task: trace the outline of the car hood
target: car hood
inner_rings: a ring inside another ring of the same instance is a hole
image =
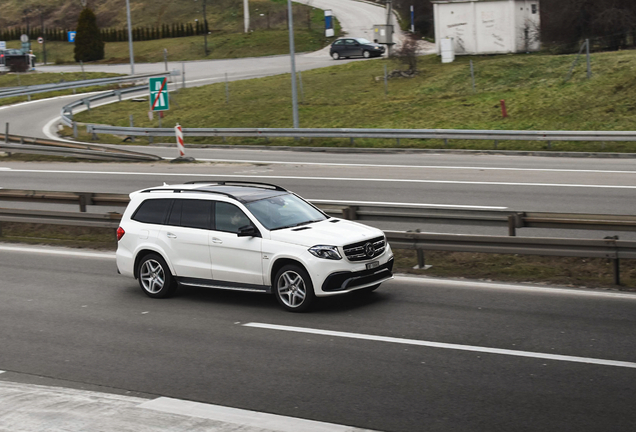
[[[332,218],[327,220],[295,228],[290,228],[271,231],[271,240],[278,241],[309,247],[320,245],[343,246],[353,243],[362,241],[385,235],[382,231],[378,229],[358,223],[340,219]]]

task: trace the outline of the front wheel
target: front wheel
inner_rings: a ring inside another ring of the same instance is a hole
[[[140,261],[138,269],[138,275],[140,287],[149,297],[156,298],[165,298],[171,296],[176,289],[177,285],[164,259],[160,256],[156,254],[148,254]]]
[[[309,309],[315,298],[312,282],[308,274],[304,269],[297,265],[286,265],[277,272],[274,283],[274,293],[277,300],[282,307],[288,311],[295,312],[303,312]]]
[[[369,58],[371,57],[371,53],[369,51],[365,50],[364,52],[363,50],[363,57],[365,58]]]
[[[340,57],[339,53],[335,52],[334,51],[331,55],[334,60],[338,60]]]

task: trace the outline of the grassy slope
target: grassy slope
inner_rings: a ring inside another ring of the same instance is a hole
[[[595,54],[592,61],[594,77],[588,82],[581,64],[568,84],[564,80],[575,56],[529,55],[514,55],[473,57],[477,75],[477,93],[472,92],[468,63],[470,59],[464,57],[451,64],[442,65],[435,55],[420,58],[420,75],[412,79],[389,80],[389,94],[385,97],[382,76],[385,62],[389,62],[389,68],[396,65],[385,60],[355,62],[303,73],[304,101],[300,107],[300,127],[438,128],[542,130],[636,130],[636,81],[633,76],[636,66],[636,51],[619,52]],[[177,122],[188,127],[290,127],[292,122],[289,75],[230,83],[230,103],[226,105],[224,83],[182,91],[174,95],[176,103],[164,120],[164,125],[173,125]],[[139,126],[157,126],[148,120],[146,104],[123,102],[78,115],[78,121],[127,125],[129,114],[134,114]],[[596,151],[601,149],[599,143],[553,143],[551,148],[560,150]],[[501,142],[499,149],[544,149],[547,143]],[[439,140],[402,140],[403,146],[440,148]],[[451,141],[451,146],[466,148],[492,148],[492,142],[469,142]],[[607,144],[606,151],[636,151],[634,143]],[[356,140],[356,145],[395,146],[395,141]],[[507,119],[501,118],[500,99],[506,99],[509,115]],[[310,145],[321,145],[321,141],[315,140]],[[348,141],[339,144],[349,145]]]

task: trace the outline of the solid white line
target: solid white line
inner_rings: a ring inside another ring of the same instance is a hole
[[[504,210],[509,207],[489,206],[454,205],[450,204],[433,204],[411,203],[389,202],[354,201],[340,200],[330,200],[310,199],[306,200],[316,203],[340,203],[344,204],[367,205],[376,205],[399,206],[424,207],[429,208],[427,207],[458,208],[479,209],[498,210]]]
[[[70,250],[34,247],[24,247],[0,245],[0,251],[12,252],[35,253],[53,255],[78,257],[104,259],[115,259],[115,253],[105,253],[93,252],[77,250],[78,251]]]
[[[240,409],[163,397],[142,403],[138,407],[166,413],[213,420],[248,427],[252,427],[261,430],[268,430],[284,432],[351,432],[364,430],[352,427],[297,418]]]
[[[0,370],[0,374],[5,373],[5,371]]]
[[[312,334],[336,337],[403,344],[436,348],[475,352],[542,359],[601,365],[636,369],[636,363],[601,359],[561,355],[493,348],[465,345],[434,342],[400,338],[370,335],[364,334],[334,331],[288,326],[259,323],[247,323],[242,326],[273,330]]]
[[[418,277],[399,275],[394,275],[393,282],[404,283],[415,283],[425,285],[443,286],[447,288],[478,289],[490,289],[497,290],[516,291],[533,293],[567,295],[591,297],[614,298],[636,300],[636,293],[604,291],[591,289],[562,288],[545,286],[531,285],[526,286],[517,284],[511,284],[492,282],[487,282],[464,280],[452,280],[428,277]]]
[[[358,178],[320,177],[276,176],[213,174],[173,173],[128,172],[122,171],[118,172],[98,171],[34,170],[21,169],[4,170],[10,172],[33,173],[84,174],[97,175],[112,175],[161,176],[168,177],[172,176],[189,177],[226,178],[243,178],[285,180],[339,181],[346,182],[371,182],[394,183],[440,184],[453,184],[474,185],[497,186],[514,186],[547,187],[582,188],[605,189],[636,189],[636,185],[602,185],[535,183],[499,182],[465,181],[439,180],[405,179]]]
[[[523,168],[493,167],[454,166],[424,165],[405,165],[383,164],[370,164],[344,163],[293,161],[288,162],[284,161],[251,160],[233,159],[207,159],[197,158],[197,161],[206,162],[237,163],[268,164],[291,165],[333,166],[350,167],[392,168],[435,169],[471,170],[484,171],[518,171],[541,172],[557,172],[580,173],[600,173],[623,174],[636,174],[636,171],[591,170],[559,169]]]

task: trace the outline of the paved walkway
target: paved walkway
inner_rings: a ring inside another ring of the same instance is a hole
[[[194,432],[363,432],[367,430],[333,424],[275,415],[162,397],[151,399],[56,387],[0,381],[0,431],[7,432]]]

